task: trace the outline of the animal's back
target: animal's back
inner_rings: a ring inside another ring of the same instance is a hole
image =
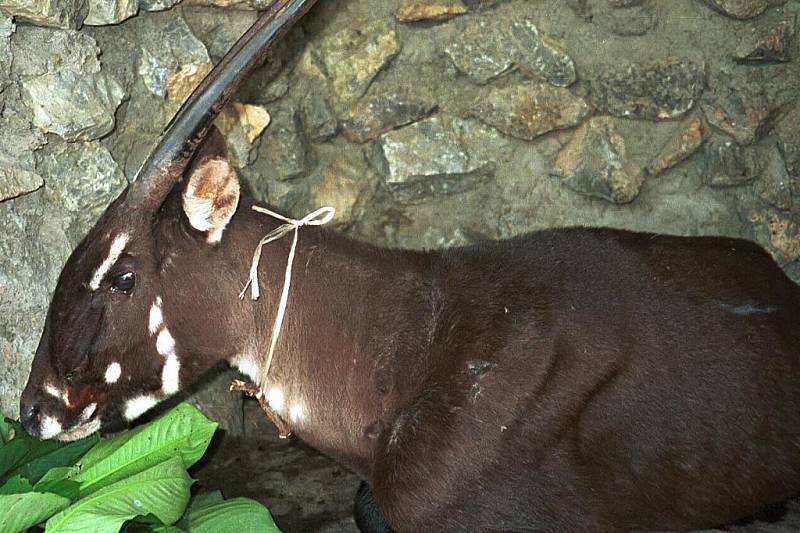
[[[399,417],[383,468],[424,471],[427,487],[403,488],[428,501],[450,502],[419,514],[420,523],[447,529],[467,529],[664,528],[722,524],[756,511],[760,503],[784,500],[800,490],[800,327],[800,291],[761,248],[743,240],[717,238],[685,238],[591,229],[543,231],[505,241],[445,252],[439,273],[449,302],[439,321],[434,369],[419,395]]]

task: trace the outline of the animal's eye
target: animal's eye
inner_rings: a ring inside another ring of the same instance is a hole
[[[76,372],[74,371],[67,371],[64,376],[65,380],[69,383],[72,383],[74,380]]]
[[[115,276],[112,280],[111,289],[113,292],[130,293],[135,284],[135,274],[132,272],[126,272]]]

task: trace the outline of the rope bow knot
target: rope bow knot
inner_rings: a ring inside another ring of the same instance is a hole
[[[250,287],[252,300],[257,300],[260,295],[258,279],[258,269],[263,246],[281,238],[290,232],[294,232],[284,276],[284,281],[277,313],[273,327],[267,361],[262,372],[262,381],[261,385],[265,384],[287,307],[289,290],[291,283],[293,262],[295,257],[298,240],[299,228],[303,226],[319,226],[329,223],[335,215],[335,208],[328,206],[320,208],[299,219],[294,219],[287,217],[263,207],[253,206],[253,210],[285,222],[270,232],[261,239],[256,247],[252,261],[248,280],[238,297],[243,300],[248,287]]]

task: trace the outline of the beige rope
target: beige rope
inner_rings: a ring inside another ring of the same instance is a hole
[[[240,299],[244,299],[248,286],[251,290],[251,300],[257,300],[260,295],[258,280],[258,268],[263,246],[281,238],[290,232],[294,231],[293,239],[287,261],[282,290],[277,313],[273,327],[267,360],[262,372],[260,385],[264,385],[270,368],[288,303],[288,298],[292,275],[292,268],[297,246],[299,230],[300,226],[320,226],[326,224],[332,220],[335,214],[335,208],[328,206],[320,208],[300,219],[293,219],[259,206],[253,206],[252,210],[269,215],[285,222],[264,236],[259,242],[255,250],[250,270],[249,278],[239,296]]]

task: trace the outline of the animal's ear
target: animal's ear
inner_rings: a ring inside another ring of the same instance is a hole
[[[207,242],[212,243],[219,242],[223,232],[236,210],[238,205],[240,190],[237,174],[229,161],[225,139],[213,125],[203,144],[199,149],[189,170],[187,182],[182,198],[183,209],[191,225],[199,231],[207,233]]]

